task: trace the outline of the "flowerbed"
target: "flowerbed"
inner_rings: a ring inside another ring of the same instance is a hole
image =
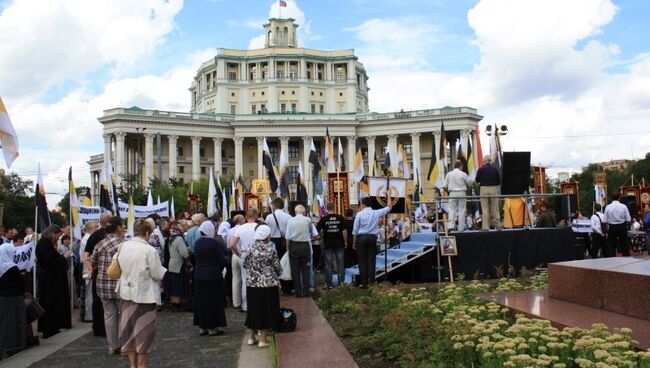
[[[398,289],[393,287],[377,286],[364,290],[348,287],[323,293],[318,300],[320,307],[359,365],[365,368],[402,367],[518,367],[584,368],[631,367],[650,368],[650,352],[636,352],[628,328],[610,330],[602,324],[595,324],[588,330],[576,328],[556,329],[547,320],[529,319],[521,315],[511,316],[507,308],[475,298],[478,293],[545,288],[545,276],[535,276],[524,280],[502,278],[492,284],[475,281],[452,284],[439,288]]]

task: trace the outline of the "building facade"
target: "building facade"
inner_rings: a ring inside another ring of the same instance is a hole
[[[311,176],[311,166],[307,161],[312,139],[322,160],[326,128],[335,139],[341,139],[348,173],[358,147],[363,150],[365,166],[375,158],[382,163],[387,148],[396,153],[398,144],[403,144],[412,164],[416,161],[421,182],[425,183],[435,136],[439,134],[443,121],[452,162],[456,152],[456,141],[470,136],[473,142],[477,125],[482,118],[473,107],[454,107],[378,114],[368,112],[368,76],[352,50],[325,51],[297,48],[296,27],[294,19],[271,19],[265,27],[265,48],[257,50],[219,50],[214,58],[202,64],[190,86],[191,112],[173,112],[142,109],[138,107],[108,109],[98,120],[103,125],[104,153],[92,156],[89,161],[93,196],[97,195],[100,172],[106,157],[111,157],[117,174],[138,174],[143,186],[148,186],[151,178],[194,180],[206,177],[211,165],[216,174],[240,176],[248,180],[266,177],[262,162],[262,141],[266,137],[274,162],[278,162],[279,152],[284,148],[289,154],[289,169],[295,176],[299,160],[305,169],[307,178]],[[357,203],[356,190],[351,190],[350,202]],[[425,185],[425,196],[433,185]],[[349,172],[351,186],[356,186]],[[307,187],[311,194],[311,182]]]

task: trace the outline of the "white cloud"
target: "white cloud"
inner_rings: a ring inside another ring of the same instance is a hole
[[[619,50],[616,44],[605,44],[595,39],[612,20],[618,9],[608,0],[551,1],[483,0],[468,12],[468,21],[475,34],[474,43],[482,55],[471,71],[454,73],[433,71],[427,61],[437,57],[429,51],[431,45],[446,34],[425,23],[402,18],[373,19],[350,29],[363,44],[358,49],[359,60],[366,65],[369,75],[371,109],[375,111],[431,108],[449,105],[476,107],[485,118],[482,125],[495,122],[508,124],[511,133],[504,139],[505,150],[532,151],[533,162],[576,169],[589,162],[630,157],[630,137],[612,135],[603,137],[538,139],[533,137],[548,136],[553,137],[623,131],[647,131],[647,117],[650,111],[650,56],[643,54],[626,63],[629,72],[611,75],[605,71]],[[636,136],[635,145],[650,146],[650,134]],[[646,154],[637,148],[635,156]]]
[[[145,55],[152,53],[157,46],[164,41],[165,36],[174,29],[174,18],[183,6],[183,0],[144,0],[135,2],[128,0],[98,0],[94,1],[74,0],[41,1],[37,0],[16,0],[3,10],[0,17],[0,84],[14,96],[38,96],[51,87],[72,79],[80,78],[107,64],[121,67],[132,64]]]

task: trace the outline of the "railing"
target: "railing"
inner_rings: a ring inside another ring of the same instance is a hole
[[[477,109],[468,107],[446,107],[448,108],[407,111],[403,111],[390,113],[385,113],[381,114],[375,113],[361,114],[357,117],[359,121],[366,121],[381,120],[401,118],[409,118],[431,116],[437,116],[461,114],[477,114]]]
[[[182,119],[206,121],[229,122],[234,121],[234,115],[228,114],[208,114],[190,113],[166,111],[122,108],[115,108],[115,109],[104,110],[104,117],[119,115],[138,116],[161,118]]]

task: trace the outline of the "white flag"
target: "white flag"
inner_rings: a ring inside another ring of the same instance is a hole
[[[208,217],[212,217],[217,210],[215,200],[216,194],[216,190],[214,180],[212,173],[212,167],[210,167],[209,170],[208,196],[207,199],[207,213]]]
[[[15,159],[19,156],[19,147],[17,134],[14,128],[1,98],[0,96],[0,143],[1,143],[4,156],[7,167],[10,168]]]
[[[147,200],[147,204],[145,205],[149,206],[153,206],[154,205],[151,190],[149,190]]]

